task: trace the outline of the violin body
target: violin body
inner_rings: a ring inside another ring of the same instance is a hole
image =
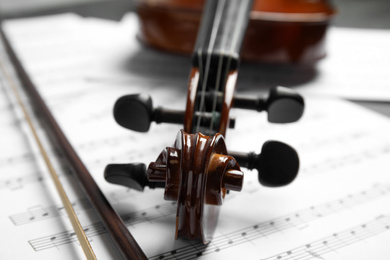
[[[314,63],[326,55],[324,46],[327,28],[336,11],[327,0],[312,1],[308,0],[255,0],[252,9],[241,52],[241,60],[264,63]],[[190,54],[193,50],[205,0],[141,0],[136,3],[140,24],[139,39],[148,46],[175,53]]]

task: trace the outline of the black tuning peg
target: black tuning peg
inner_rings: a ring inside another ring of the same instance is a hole
[[[151,182],[147,179],[146,168],[145,164],[139,163],[134,163],[132,164],[113,164],[107,165],[104,172],[104,176],[106,180],[111,183],[116,184],[122,185],[139,191],[143,191],[146,186],[152,189],[157,188],[165,188],[165,182]]]
[[[290,89],[283,87],[275,87],[270,90],[267,96],[259,97],[246,97],[237,95],[234,97],[234,101],[233,106],[239,108],[255,110],[259,112],[264,111],[264,110],[268,112],[268,121],[275,123],[288,123],[297,121],[302,115],[304,110],[304,101],[302,97],[297,93]]]
[[[158,107],[154,110],[152,100],[149,95],[141,94],[125,95],[118,99],[114,106],[114,118],[118,124],[128,129],[140,132],[146,132],[149,130],[151,122],[162,123],[184,124],[185,112]],[[205,125],[209,126],[213,118],[213,113],[202,113],[195,115],[195,118],[200,117],[201,119],[201,125]],[[235,119],[229,119],[229,128],[234,128]]]
[[[118,99],[114,107],[114,117],[117,123],[122,126],[129,129],[140,132],[146,132],[149,130],[151,122],[162,123],[175,123],[182,124],[184,121],[185,114],[183,111],[179,111],[166,109],[159,107],[155,109],[153,107],[152,100],[149,95],[141,94],[133,94],[124,96]]]
[[[284,143],[276,141],[268,141],[263,144],[261,153],[257,154],[253,152],[245,153],[229,152],[229,155],[233,156],[241,167],[247,168],[250,170],[257,169],[258,173],[258,180],[262,185],[270,187],[277,187],[286,185],[292,182],[296,178],[299,167],[299,158],[295,149]]]

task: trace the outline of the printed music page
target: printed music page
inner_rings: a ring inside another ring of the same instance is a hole
[[[236,128],[228,130],[226,138],[228,150],[259,153],[264,142],[268,140],[282,141],[297,149],[300,157],[300,170],[297,178],[291,185],[280,188],[265,188],[258,183],[256,171],[246,171],[242,192],[230,192],[222,205],[217,228],[211,243],[206,245],[196,241],[174,240],[176,203],[163,200],[163,189],[145,189],[143,193],[106,182],[102,176],[106,164],[138,162],[147,164],[156,159],[162,149],[173,144],[181,125],[153,124],[149,133],[135,133],[120,127],[113,119],[113,105],[118,98],[125,94],[143,93],[151,95],[154,105],[175,109],[184,109],[190,62],[188,58],[159,52],[142,46],[136,39],[137,23],[135,15],[128,15],[119,23],[90,18],[82,18],[72,14],[14,20],[3,23],[3,28],[33,81],[81,158],[106,196],[150,259],[292,259],[296,260],[311,259],[343,260],[348,259],[390,259],[390,251],[386,248],[390,237],[390,139],[390,120],[344,100],[305,94],[305,114],[299,122],[291,124],[271,124],[266,121],[266,114],[242,110],[233,110],[232,115],[236,117]],[[8,83],[2,72],[0,103],[1,144],[0,157],[0,228],[0,259],[85,259],[49,176],[32,141]],[[119,255],[88,201],[78,188],[69,168],[53,146],[46,143],[56,164],[56,168],[98,259],[119,259]],[[14,79],[15,74],[2,45],[0,61]],[[257,88],[242,88],[240,94],[259,95]]]

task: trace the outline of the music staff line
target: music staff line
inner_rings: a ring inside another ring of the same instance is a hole
[[[114,136],[116,137],[102,139],[98,141],[91,141],[84,143],[83,143],[76,145],[76,148],[87,151],[96,149],[97,148],[102,147],[102,145],[105,145],[116,146],[124,141],[129,139],[131,140],[135,140],[135,137],[130,135],[125,135],[127,136]],[[7,165],[17,163],[21,163],[33,160],[36,158],[39,158],[40,155],[39,152],[26,152],[17,156],[16,156],[4,158],[0,158],[0,165]],[[52,155],[59,156],[55,150],[57,148],[53,148],[48,150]]]
[[[40,206],[30,207],[27,211],[15,214],[8,216],[14,225],[20,225],[29,224],[34,222],[56,217],[61,216],[65,216],[63,212],[63,207],[59,205],[54,205],[52,206],[44,207]],[[124,221],[131,221],[131,225],[157,219],[169,215],[176,213],[176,203],[167,202],[140,211],[134,212],[127,214],[121,216]],[[81,198],[71,203],[77,213],[81,213],[82,211],[87,210],[91,208],[90,204],[86,198]],[[125,190],[121,190],[108,194],[108,197],[113,200],[117,201],[129,198],[130,194],[129,195],[130,188]],[[234,193],[226,197],[229,201],[237,195]],[[247,190],[247,192],[251,193],[251,190]]]
[[[54,111],[58,113],[65,109],[70,100],[71,101],[75,102],[81,98],[90,96],[90,90],[96,91],[98,86],[100,92],[105,91],[111,91],[106,88],[108,81],[113,84],[131,84],[136,85],[141,82],[143,87],[143,91],[145,91],[145,88],[153,88],[157,86],[160,88],[165,85],[172,87],[172,82],[167,83],[167,82],[159,80],[154,80],[150,83],[150,79],[146,82],[142,78],[134,77],[127,77],[107,79],[108,78],[94,78],[87,75],[81,74],[78,71],[77,73],[79,77],[74,78],[74,80],[83,82],[83,84],[93,82],[93,88],[81,91],[76,94],[72,94],[71,96],[62,94],[60,95],[52,95],[48,96],[50,108]],[[102,117],[106,116],[107,109],[105,109],[100,112],[90,115],[80,120],[80,125],[87,122],[100,120]],[[16,125],[20,124],[24,120],[18,119],[11,125]],[[175,78],[174,81],[181,85],[181,81]],[[15,106],[14,102],[10,102],[10,107]],[[44,88],[45,84],[41,82],[42,88]],[[177,99],[172,99],[173,102],[177,101]],[[144,84],[148,82],[148,86]],[[64,77],[61,74],[60,77]],[[46,86],[52,86],[50,84]],[[111,110],[111,106],[109,109]],[[1,158],[0,163],[1,165]]]
[[[28,183],[41,182],[44,180],[44,179],[45,178],[38,173],[34,173],[36,174],[31,174],[20,177],[3,180],[0,181],[0,190],[3,189],[16,190],[20,189],[25,186],[24,185]]]
[[[390,152],[390,143],[386,143],[369,149],[364,149],[359,151],[355,151],[345,155],[341,156],[325,158],[323,161],[319,162],[306,166],[302,168],[301,173],[306,175],[314,173],[320,173],[329,170],[334,170],[342,167],[349,164],[356,164],[365,161],[376,159],[389,154]]]
[[[65,231],[60,233],[50,236],[40,238],[33,241],[33,242],[29,241],[29,243],[35,251],[39,251],[75,242],[79,242],[75,236],[75,232]],[[92,237],[106,233],[105,228],[102,223],[100,223],[89,225],[83,229],[87,236],[88,240],[92,242]]]
[[[315,206],[284,216],[237,231],[215,237],[209,245],[204,245],[201,243],[191,244],[166,253],[157,255],[151,258],[152,260],[161,259],[192,259],[199,256],[218,252],[224,249],[239,245],[257,239],[281,232],[288,229],[293,228],[300,230],[308,226],[310,222],[335,213],[340,213],[340,212],[362,204],[376,198],[379,198],[390,193],[390,185],[378,190],[373,189],[349,195],[345,197],[326,203]]]
[[[369,189],[353,194],[351,194],[336,200],[314,206],[264,222],[227,234],[216,236],[210,244],[206,246],[201,243],[197,244],[192,244],[177,249],[173,251],[160,254],[150,259],[158,259],[163,256],[166,259],[181,259],[192,258],[197,255],[203,255],[218,252],[226,248],[242,244],[262,237],[266,237],[283,231],[292,228],[299,230],[306,228],[310,222],[321,218],[325,216],[332,215],[373,200],[382,198],[390,193],[390,184],[386,185],[375,185]],[[176,203],[169,203],[162,205],[158,205],[147,210],[126,214],[121,216],[127,227],[143,222],[153,220],[176,213]],[[72,238],[67,239],[71,234],[70,230],[60,233],[28,241],[35,251],[39,251],[49,249],[56,246],[73,242]],[[102,228],[102,223],[93,223],[85,228],[88,237],[102,234],[106,232]],[[96,229],[101,230],[99,233],[88,231]]]
[[[370,137],[370,133],[363,131],[355,131],[357,132],[351,134],[350,132],[340,134],[335,136],[331,135],[332,136],[319,136],[321,137],[315,136],[314,137],[304,140],[303,140],[297,144],[297,147],[299,147],[299,150],[307,152],[318,148],[319,147],[323,148],[327,146],[331,146],[335,144],[346,144],[356,142],[365,138],[369,138]]]
[[[337,250],[378,235],[382,233],[390,230],[390,215],[382,215],[373,220],[343,231],[339,232],[307,244],[261,260],[281,260],[279,259],[303,260],[316,258],[323,259],[323,255],[333,252],[337,252]]]
[[[11,178],[0,180],[0,190],[4,189],[8,189],[11,191],[17,190],[22,188],[28,184],[32,184],[38,182],[42,182],[46,179],[38,171],[37,173],[29,174],[23,176]],[[23,160],[33,160],[34,155],[30,153],[31,154],[25,154],[17,158],[9,158],[8,162],[19,163]],[[119,158],[125,157],[128,158],[133,153],[128,151],[124,153],[110,158],[111,161],[115,161]],[[96,149],[96,144],[93,142],[91,142],[81,146],[85,149]],[[99,158],[94,160],[89,164],[94,166],[108,162],[103,160]],[[108,143],[114,146],[114,140],[108,139],[101,142]],[[63,168],[67,171],[64,172],[68,175],[68,171],[72,171],[69,168],[64,166]],[[119,142],[120,138],[117,138]],[[61,171],[59,171],[61,176]]]
[[[29,208],[27,211],[15,214],[9,216],[10,220],[12,221],[14,225],[22,225],[31,223],[55,217],[64,215],[63,212],[63,205],[53,205],[47,207],[37,206]],[[86,198],[81,198],[77,200],[70,203],[74,207],[77,213],[91,208],[90,204]],[[129,189],[124,190],[120,190],[115,192],[110,193],[106,196],[116,201],[124,199],[129,197]],[[123,216],[124,218],[127,214]]]
[[[63,206],[50,206],[48,207],[36,206],[28,209],[28,211],[22,213],[16,214],[9,216],[10,220],[17,226],[31,223],[43,220],[60,216],[67,216],[65,210]],[[76,213],[78,213],[81,211],[86,210],[91,208],[91,204],[89,202],[86,198],[82,198],[71,203]]]
[[[42,182],[46,179],[40,172],[36,172],[36,173],[29,174],[25,175],[25,176],[12,178],[0,181],[0,190],[3,189],[8,189],[11,191],[22,189],[26,184],[30,184],[38,182]],[[72,171],[73,170],[66,165],[62,165],[58,175],[60,177],[67,176],[71,175]]]
[[[174,213],[172,209],[176,209],[176,203],[170,203],[163,206],[157,205],[154,208],[156,212],[147,216],[145,211],[136,212],[122,215],[121,217],[124,222],[127,226],[131,226],[141,222],[154,220],[154,219]],[[76,242],[76,239],[72,237],[75,233],[71,231],[65,231],[60,233],[28,241],[29,243],[35,251],[39,251],[47,249],[74,242]],[[98,222],[85,226],[84,230],[89,240],[94,236],[101,235],[107,232],[106,231],[102,223]]]

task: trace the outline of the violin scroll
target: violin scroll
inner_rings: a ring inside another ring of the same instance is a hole
[[[227,155],[227,151],[223,136],[220,133],[213,136],[207,136],[200,133],[194,134],[189,134],[182,130],[177,135],[174,146],[164,149],[155,162],[151,163],[148,168],[147,173],[149,181],[154,182],[161,182],[165,183],[164,199],[167,200],[177,201],[176,234],[176,238],[181,237],[187,237],[193,239],[202,239],[205,244],[211,240],[211,236],[214,232],[219,210],[218,206],[222,205],[227,190],[240,191],[242,187],[244,175],[235,159],[231,156]],[[204,223],[213,223],[213,225],[207,224]]]

